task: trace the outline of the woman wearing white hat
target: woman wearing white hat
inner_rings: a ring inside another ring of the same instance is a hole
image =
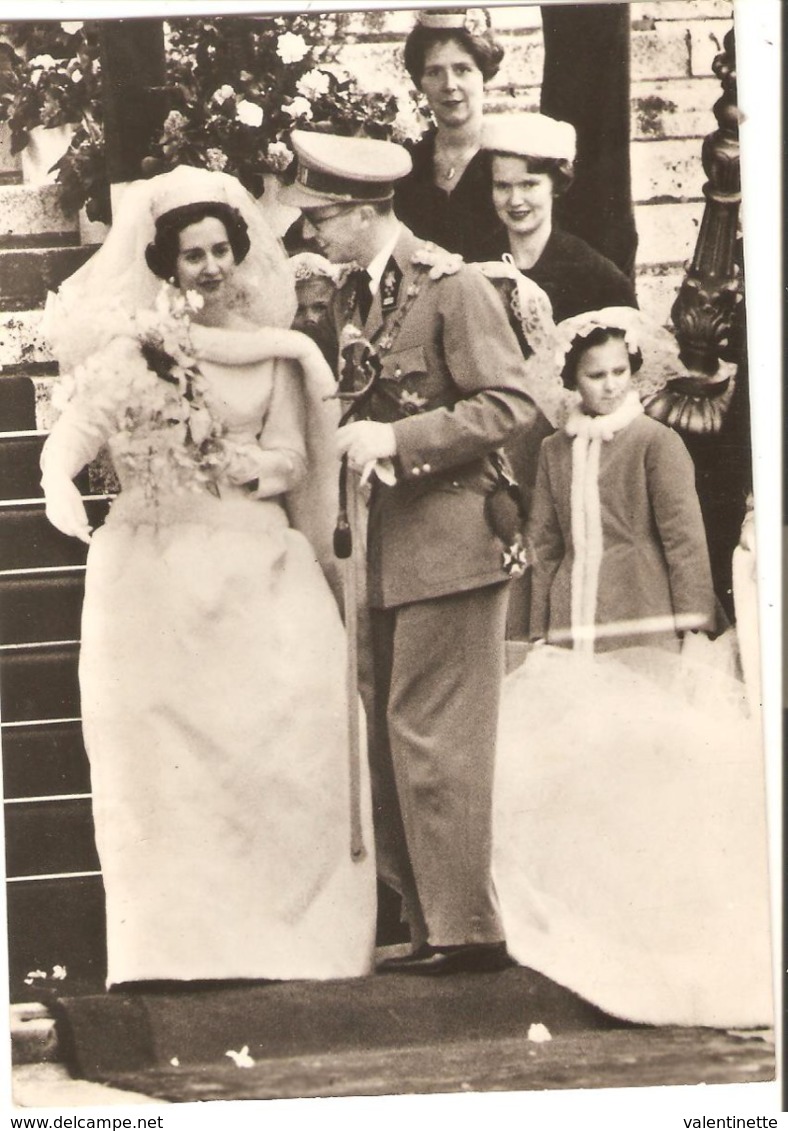
[[[395,213],[418,237],[432,242],[471,261],[483,258],[483,240],[499,226],[491,195],[490,155],[481,148],[484,85],[497,74],[504,52],[491,34],[489,14],[482,8],[421,11],[405,43],[404,61],[414,85],[425,96],[435,124],[410,150],[413,166],[411,173],[396,184]]]
[[[486,117],[482,129],[482,149],[491,156],[492,201],[500,224],[489,234],[475,259],[494,261],[507,256],[516,268],[544,289],[551,301],[556,322],[590,310],[611,306],[638,306],[632,283],[613,263],[581,239],[553,226],[553,202],[572,182],[576,144],[573,126],[538,113],[524,113]]]
[[[486,117],[482,129],[482,149],[491,159],[491,197],[498,220],[497,227],[484,233],[476,257],[484,274],[495,283],[509,314],[510,322],[526,355],[530,352],[527,319],[535,294],[547,295],[556,323],[589,310],[610,306],[637,306],[634,287],[618,267],[581,239],[553,226],[553,202],[572,182],[576,143],[574,126],[539,113],[525,112]],[[554,422],[541,416],[527,437],[513,437],[505,448],[524,497],[528,500],[534,485],[540,439],[551,433]],[[530,579],[524,577],[512,586],[507,632],[511,638],[527,637]],[[545,380],[552,380],[551,365],[544,365]]]

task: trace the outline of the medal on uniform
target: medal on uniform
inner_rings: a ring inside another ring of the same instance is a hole
[[[397,305],[402,273],[394,260],[390,260],[383,274],[380,287],[381,299],[381,307],[384,312],[392,309]]]

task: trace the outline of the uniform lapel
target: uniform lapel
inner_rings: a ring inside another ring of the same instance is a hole
[[[354,283],[351,276],[338,291],[334,306],[334,315],[338,339],[347,323],[355,323],[364,332],[364,336],[369,338],[380,330],[384,323],[384,316],[392,316],[407,296],[408,288],[414,281],[416,270],[412,260],[413,254],[422,243],[403,225],[391,257],[401,275],[397,289],[396,305],[388,306],[384,313],[382,306],[382,288],[378,288],[378,292],[374,297],[367,320],[363,327],[359,324],[358,311],[354,309]]]
[[[379,332],[387,317],[391,317],[405,300],[408,289],[413,280],[414,272],[412,257],[415,250],[419,246],[419,242],[408,229],[402,226],[399,238],[395,246],[377,292],[374,296],[367,321],[364,326],[365,334],[370,339]],[[392,273],[395,282],[393,288],[393,300],[387,299],[384,306],[385,281],[388,270]]]
[[[371,338],[379,330],[383,323],[383,313],[381,303],[381,292],[379,287],[378,290],[372,297],[372,301],[366,322],[363,325],[364,333],[367,338]]]

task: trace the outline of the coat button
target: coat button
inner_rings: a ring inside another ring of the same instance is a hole
[[[421,474],[421,470],[422,469],[417,466],[412,469],[412,475],[414,476],[418,476]]]
[[[422,467],[423,472],[426,473],[430,473],[431,471],[431,466],[429,463],[425,463]]]

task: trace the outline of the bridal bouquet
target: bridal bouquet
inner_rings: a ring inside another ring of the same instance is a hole
[[[190,322],[203,300],[195,292],[184,295],[165,282],[152,310],[139,312],[128,321],[128,333],[115,338],[62,381],[53,403],[58,409],[74,402],[90,421],[96,421],[109,435],[112,458],[122,482],[126,478],[143,487],[147,496],[154,499],[162,492],[207,491],[218,496],[218,481],[230,471],[240,455],[237,444],[227,439],[225,428],[212,411],[206,383],[194,357],[190,337]]]

